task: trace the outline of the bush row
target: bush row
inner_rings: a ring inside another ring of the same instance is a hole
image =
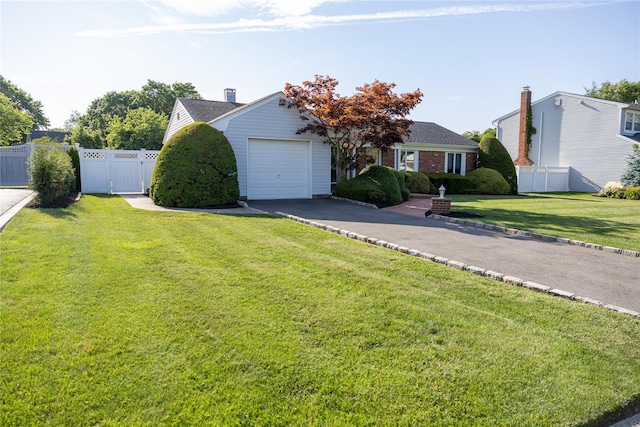
[[[438,194],[438,189],[442,184],[446,189],[446,194],[509,194],[511,189],[509,184],[499,172],[488,168],[479,168],[464,176],[446,173],[434,173],[426,174],[415,172],[400,172],[391,168],[382,166],[368,166],[355,178],[341,182],[336,187],[335,196],[342,197],[383,206],[398,204],[409,199],[410,193]]]
[[[640,200],[640,186],[630,186],[624,187],[621,183],[617,182],[608,182],[605,186],[601,191],[597,193],[598,196],[603,197],[614,198],[619,199]]]

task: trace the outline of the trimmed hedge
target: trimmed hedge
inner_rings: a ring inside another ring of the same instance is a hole
[[[489,135],[484,135],[478,145],[478,164],[479,168],[489,168],[498,171],[506,180],[510,186],[510,194],[518,194],[518,187],[516,170],[510,155],[501,142],[496,138]]]
[[[236,203],[239,197],[239,188],[235,155],[227,138],[219,131],[204,122],[195,122],[181,129],[167,141],[160,151],[153,173],[149,196],[157,205],[173,207],[198,208],[222,206]]]
[[[394,169],[383,166],[372,165],[362,170],[359,176],[352,179],[343,181],[337,185],[334,194],[339,197],[375,204],[379,206],[388,206],[401,203],[409,198],[409,192],[404,185],[404,175]]]
[[[480,194],[489,195],[505,195],[510,193],[510,185],[499,172],[493,169],[485,168],[479,168],[472,171],[465,176],[471,186]]]
[[[475,193],[471,187],[466,177],[458,174],[448,173],[428,173],[427,175],[433,184],[436,190],[436,194],[440,186],[444,185],[447,194],[466,194]]]
[[[403,173],[405,177],[405,186],[409,189],[410,193],[429,194],[438,194],[437,190],[427,175],[423,173],[410,171],[405,171],[401,173]]]

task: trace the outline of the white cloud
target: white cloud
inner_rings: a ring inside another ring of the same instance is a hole
[[[448,16],[511,12],[516,13],[584,8],[607,4],[611,2],[571,1],[560,2],[512,3],[493,5],[479,5],[451,6],[427,9],[408,10],[362,14],[337,15],[333,16],[308,14],[314,7],[327,2],[322,0],[216,0],[215,4],[196,0],[160,0],[166,4],[174,5],[185,13],[203,14],[224,13],[232,8],[249,5],[267,7],[271,14],[278,15],[271,19],[254,18],[250,19],[242,19],[230,22],[191,24],[177,23],[165,25],[146,26],[121,29],[102,29],[85,31],[76,35],[88,37],[113,37],[145,35],[174,32],[219,33],[280,31],[310,29],[336,25],[346,25],[360,23],[369,23],[394,22]]]
[[[254,8],[262,10],[268,13],[279,17],[290,16],[299,16],[308,14],[317,7],[325,3],[333,1],[346,1],[344,0],[212,0],[160,0],[161,3],[183,14],[201,16],[207,16],[222,15],[235,9]]]

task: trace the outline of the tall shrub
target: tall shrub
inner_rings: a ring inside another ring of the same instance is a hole
[[[75,147],[71,147],[67,153],[71,159],[73,170],[74,168],[75,180],[75,185],[74,187],[75,191],[80,192],[81,190],[80,162],[79,153]]]
[[[621,177],[621,183],[625,186],[635,187],[640,186],[640,149],[638,145],[634,143],[633,149],[633,153],[628,156],[627,163],[627,167],[625,171]]]
[[[36,198],[38,202],[45,205],[51,203],[57,199],[70,193],[75,184],[75,175],[70,156],[59,147],[54,145],[42,145],[35,148],[29,172],[31,176],[30,188],[37,192]]]
[[[150,198],[158,205],[173,207],[185,207],[196,208],[221,206],[235,203],[239,197],[239,188],[235,155],[229,142],[223,134],[206,123],[196,122],[181,129],[167,141],[161,150],[154,168],[150,190]]]
[[[493,169],[499,172],[506,180],[510,186],[510,194],[518,194],[518,187],[516,170],[510,155],[501,142],[496,138],[488,135],[482,137],[478,147],[478,166],[481,167]]]

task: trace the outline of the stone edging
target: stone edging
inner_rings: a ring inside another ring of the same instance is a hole
[[[439,220],[443,220],[448,222],[474,226],[474,227],[497,231],[509,234],[523,236],[545,241],[567,244],[598,250],[619,254],[632,257],[640,257],[640,252],[596,244],[579,241],[566,238],[521,230],[479,222],[455,218],[442,215],[433,215],[433,219]]]
[[[505,275],[501,273],[475,266],[468,265],[464,263],[412,249],[403,246],[335,227],[281,212],[275,212],[276,216],[284,217],[316,228],[321,229],[356,240],[397,251],[403,253],[450,267],[459,270],[466,271],[500,282],[522,287],[560,297],[612,310],[624,314],[640,318],[640,313],[632,310],[605,303],[586,297],[579,296],[567,291],[557,289],[530,281],[526,281],[516,277]]]

